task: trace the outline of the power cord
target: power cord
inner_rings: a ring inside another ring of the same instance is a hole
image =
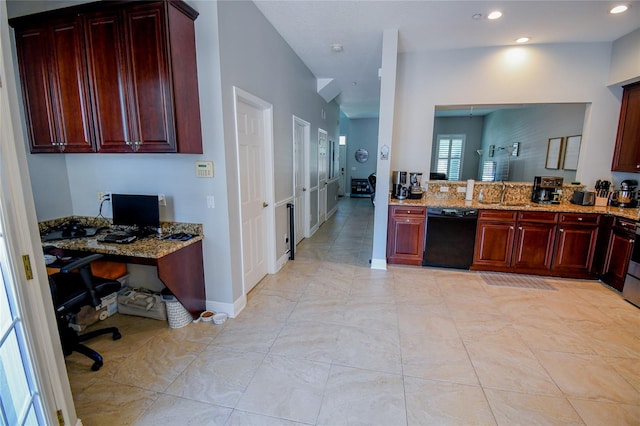
[[[111,201],[110,195],[104,195],[101,202],[100,203],[98,216],[97,214],[96,218],[102,218],[106,219],[102,214],[102,209],[105,202],[110,201]]]

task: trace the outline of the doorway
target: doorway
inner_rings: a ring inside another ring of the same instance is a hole
[[[244,294],[247,294],[264,277],[275,262],[274,243],[275,226],[273,204],[273,148],[272,125],[272,105],[234,86],[234,102],[238,167],[238,180],[240,189],[239,200],[240,206],[243,282]]]
[[[328,145],[328,133],[322,129],[318,129],[318,179],[319,189],[318,194],[319,198],[318,203],[318,224],[320,225],[326,221],[327,209],[327,189],[328,181],[327,183],[328,175],[327,177],[328,161],[327,151]]]
[[[294,161],[294,204],[295,208],[294,212],[295,230],[295,245],[309,235],[309,221],[304,219],[309,217],[309,191],[307,190],[309,186],[308,175],[308,157],[307,153],[309,148],[310,138],[310,123],[309,123],[295,116],[293,118],[293,139]]]

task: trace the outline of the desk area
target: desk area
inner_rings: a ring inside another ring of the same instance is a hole
[[[105,233],[110,232],[106,228],[109,224],[103,219],[71,217],[40,223],[41,233],[60,225],[71,220],[77,220],[85,226],[97,226],[105,228],[92,237],[81,237],[43,242],[43,246],[52,246],[73,253],[99,253],[105,256],[104,260],[126,263],[157,266],[157,276],[191,314],[196,319],[205,308],[205,293],[202,242],[202,226],[197,224],[162,223],[162,235],[168,235],[175,232],[187,232],[195,235],[187,241],[168,240],[156,235],[145,237],[128,244],[103,243],[97,240]]]

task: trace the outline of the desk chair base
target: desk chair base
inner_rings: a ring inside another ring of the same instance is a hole
[[[97,371],[103,366],[103,358],[99,353],[81,343],[82,342],[97,336],[107,334],[112,334],[112,339],[117,340],[122,337],[119,331],[116,327],[110,327],[96,330],[79,335],[72,329],[68,327],[68,322],[66,328],[63,324],[60,333],[62,342],[63,352],[66,357],[73,352],[77,352],[86,356],[95,362],[91,367],[92,371]]]

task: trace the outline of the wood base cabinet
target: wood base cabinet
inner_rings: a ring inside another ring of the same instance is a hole
[[[600,215],[563,214],[547,212],[526,212],[481,210],[479,214],[472,270],[481,270],[582,278],[593,278],[595,274],[592,269],[599,226]]]
[[[389,212],[387,242],[387,262],[391,264],[422,265],[425,239],[426,219],[426,208],[415,206],[389,206]]]
[[[561,275],[564,273],[574,276],[582,276],[589,277],[594,275],[592,269],[599,229],[600,215],[561,214],[560,217],[552,267],[553,271]]]
[[[54,152],[64,147],[66,152],[103,152],[107,153],[152,152],[203,153],[196,65],[194,21],[198,13],[182,1],[135,2],[100,2],[13,19],[9,22],[16,28],[17,48],[25,108],[32,152]]]
[[[618,218],[616,218],[610,231],[606,258],[603,273],[601,280],[605,283],[618,290],[622,291],[632,253],[634,248],[636,238],[635,229],[636,227],[634,222]]]

